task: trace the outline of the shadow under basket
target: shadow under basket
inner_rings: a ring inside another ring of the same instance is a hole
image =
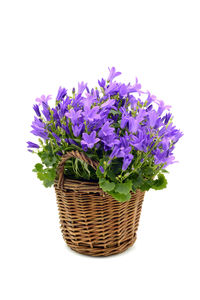
[[[55,188],[62,234],[65,241],[70,248],[82,254],[94,256],[108,256],[114,254],[121,253],[134,244],[139,223],[144,193],[139,190],[135,193],[132,193],[132,197],[129,201],[121,203],[114,199],[109,194],[103,194],[97,183],[77,181],[77,180],[64,179],[63,187],[58,187],[58,181],[55,182]]]

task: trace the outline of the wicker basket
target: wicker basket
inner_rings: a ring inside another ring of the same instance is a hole
[[[70,248],[82,254],[94,256],[108,256],[114,254],[121,253],[134,244],[139,223],[143,199],[145,193],[139,190],[132,194],[131,200],[123,203],[118,202],[109,195],[103,193],[97,183],[76,181],[64,178],[64,165],[66,160],[72,157],[78,158],[86,162],[96,169],[99,164],[86,157],[85,154],[77,151],[72,151],[63,156],[58,168],[59,178],[55,182],[55,188],[59,213],[62,234],[64,239]]]

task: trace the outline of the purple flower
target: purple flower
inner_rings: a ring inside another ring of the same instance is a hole
[[[164,136],[170,138],[171,142],[172,140],[174,144],[178,142],[177,141],[183,136],[183,133],[176,129],[176,128],[172,123],[166,128],[165,133],[163,133]]]
[[[166,125],[167,125],[172,115],[171,113],[167,113],[163,118],[165,126]]]
[[[147,143],[147,137],[146,133],[145,133],[140,129],[139,128],[137,136],[133,136],[133,141],[132,139],[131,144],[136,148],[134,149],[142,151],[146,152],[147,150],[147,145],[150,143]]]
[[[82,99],[82,100],[81,102],[85,110],[87,107],[87,109],[91,108],[91,105],[95,103],[97,101],[97,97],[96,90],[93,94],[91,91],[91,94],[86,94],[86,98]]]
[[[86,84],[83,82],[79,83],[78,84],[78,95],[82,95],[83,92],[86,88],[87,84]]]
[[[43,108],[42,112],[45,117],[47,121],[50,121],[50,116],[51,114],[50,113],[48,104],[44,102],[42,102],[42,106]]]
[[[164,101],[156,99],[155,102],[156,103],[158,104],[158,112],[157,110],[158,115],[161,115],[162,114],[164,110],[168,110],[172,107],[168,105],[166,105],[165,106]]]
[[[169,150],[166,150],[168,151],[161,149],[157,148],[154,152],[154,163],[157,165],[161,164],[165,164],[165,166],[170,165],[168,164],[172,164],[176,162],[174,159],[175,159],[172,153],[171,154]]]
[[[166,155],[167,154],[166,151],[162,151],[162,153],[160,149],[157,149],[153,152],[155,153],[154,158],[154,163],[157,164],[165,163]]]
[[[98,99],[100,96],[99,92],[100,91],[96,90],[96,95]]]
[[[148,106],[153,102],[155,102],[156,104],[157,99],[155,95],[151,95],[149,91],[147,92],[148,96],[146,102],[147,102],[147,106]]]
[[[102,174],[104,173],[104,169],[101,165],[99,168]]]
[[[136,110],[137,105],[138,101],[133,95],[130,95],[129,98],[129,102],[131,106],[131,108],[132,110]]]
[[[101,139],[97,138],[96,137],[96,133],[94,130],[91,134],[83,133],[82,138],[83,136],[83,140],[81,142],[82,147],[90,148],[90,149],[94,147],[94,145]]]
[[[128,154],[128,155],[124,157],[123,161],[122,170],[125,171],[128,167],[132,161],[134,156],[132,154]]]
[[[29,141],[27,142],[28,146],[26,147],[31,148],[39,148],[39,145]]]
[[[106,149],[104,150],[108,150],[114,147],[114,146],[119,144],[119,141],[116,137],[114,133],[113,135],[109,135],[105,136],[102,137],[102,140],[103,144],[107,147],[103,147]]]
[[[119,85],[115,82],[112,83],[112,81],[108,87],[106,87],[105,92],[106,95],[112,95],[118,92],[119,90]]]
[[[74,109],[70,109],[70,111],[64,114],[67,116],[67,117],[71,119],[72,124],[76,124],[81,117],[82,116],[82,112],[81,110],[75,111]]]
[[[100,87],[105,88],[106,81],[102,78],[100,82],[98,79],[98,83]]]
[[[99,112],[99,107],[96,106],[92,108],[90,108],[87,106],[85,106],[83,114],[85,120],[91,122],[93,122],[95,120],[99,120],[101,118]]]
[[[166,126],[163,126],[158,132],[158,136],[161,137],[165,135],[167,131],[166,128]]]
[[[35,117],[33,122],[32,123],[31,127],[34,129],[30,132],[33,133],[35,135],[40,137],[46,140],[47,138],[48,140],[48,133],[46,132],[44,123],[39,119],[36,117]]]
[[[139,92],[141,88],[141,84],[138,83],[138,79],[136,77],[136,81],[135,85],[131,86],[130,84],[127,85],[123,84],[120,86],[119,93],[121,97],[123,97],[127,96],[128,93]]]
[[[58,144],[62,143],[61,142],[61,138],[53,132],[52,133],[53,137],[55,138]]]
[[[67,123],[67,125],[61,124],[61,128],[66,131],[66,134],[69,135],[70,135],[70,131],[68,125]]]
[[[74,136],[77,137],[81,134],[84,129],[84,124],[79,124],[81,125],[73,125],[72,128]]]
[[[165,167],[166,167],[171,164],[177,163],[179,161],[175,161],[175,157],[172,155],[170,155],[170,156],[166,158],[165,163],[166,164]]]
[[[32,106],[34,107],[33,108],[39,118],[41,115],[39,108],[40,107],[36,104]]]
[[[69,144],[70,145],[74,145],[79,146],[77,142],[76,142],[72,139],[71,138],[67,138],[66,140],[65,138],[65,142]]]
[[[33,106],[35,112],[35,116],[31,126],[33,134],[44,139],[44,146],[51,142],[54,153],[61,155],[67,151],[66,146],[66,141],[69,145],[73,144],[82,147],[83,151],[91,153],[94,148],[96,149],[95,154],[99,156],[99,160],[109,157],[109,163],[114,158],[119,158],[123,162],[121,170],[125,171],[132,166],[132,162],[136,151],[140,151],[141,156],[135,161],[134,166],[140,165],[141,158],[144,158],[145,164],[151,162],[157,165],[155,168],[159,168],[175,162],[173,154],[175,145],[183,134],[172,123],[172,114],[168,111],[170,107],[149,92],[143,92],[137,78],[135,82],[126,84],[122,83],[116,81],[116,77],[122,74],[113,67],[109,70],[109,75],[107,81],[103,78],[98,81],[99,86],[90,90],[84,82],[79,82],[77,90],[73,89],[71,96],[67,96],[67,90],[61,87],[59,88],[54,108],[50,108],[48,102],[51,96],[42,96],[36,99],[37,104]],[[28,149],[37,148],[40,146],[28,141]],[[105,172],[102,164],[99,171]],[[59,151],[57,148],[56,142],[59,146]]]
[[[46,103],[53,97],[50,95],[47,96],[43,95],[39,98],[36,98],[36,102],[40,103],[38,104],[41,105],[42,103]]]
[[[108,68],[110,72],[108,77],[107,81],[112,82],[114,78],[122,74],[120,73],[122,72],[116,72],[116,71],[115,67],[110,68],[112,69]]]
[[[131,86],[130,83],[127,87],[128,93],[137,92],[139,92],[141,88],[141,84],[138,83],[138,79],[136,76],[136,81],[135,85]]]
[[[63,100],[63,101],[58,104],[60,109],[59,113],[58,111],[60,118],[64,117],[65,114],[68,110],[68,105],[71,105],[71,101],[72,101],[68,96],[67,98]]]
[[[113,108],[114,105],[116,101],[115,99],[109,99],[101,105],[101,108],[109,108],[109,109]]]
[[[64,100],[62,99],[66,96],[67,90],[65,88],[59,87],[59,88],[56,99],[57,101]]]
[[[127,125],[129,121],[129,115],[125,113],[121,115],[123,116],[122,117],[120,125],[120,126],[123,130]]]
[[[129,130],[131,133],[136,133],[139,127],[139,120],[132,117],[131,116],[128,120]]]
[[[138,116],[137,114],[136,118],[140,124],[141,121],[142,122],[147,114],[145,110],[140,108],[139,111]]]
[[[178,142],[178,141],[183,135],[182,131],[181,133],[180,130],[176,130],[176,131],[172,137],[172,140],[174,144]]]
[[[104,148],[106,151],[114,147],[114,145],[119,144],[119,140],[116,138],[116,134],[114,133],[115,129],[109,126],[112,124],[108,121],[107,121],[100,130],[98,134],[98,135],[101,139],[101,140],[105,146],[104,147]]]
[[[102,137],[110,135],[113,135],[114,131],[114,128],[110,127],[110,123],[108,120],[103,126],[99,132],[98,136],[99,134],[99,137],[103,138]]]
[[[123,83],[120,87],[119,92],[120,96],[123,97],[127,95],[128,91],[128,89],[126,85],[124,84]]]
[[[56,154],[59,156],[62,156],[64,154],[60,151],[59,150]]]
[[[121,123],[120,125],[123,130],[128,124],[128,128],[131,133],[136,133],[138,129],[141,122],[143,121],[146,114],[146,111],[139,109],[139,111],[138,115],[135,116],[137,117],[133,117],[128,114],[127,111],[122,110],[122,116]]]
[[[166,151],[170,148],[170,140],[171,139],[164,137],[160,144],[157,146],[162,146],[162,149]]]
[[[118,143],[116,143],[110,156],[111,159],[115,157],[122,158],[124,158],[129,155],[132,149],[129,143],[129,136],[128,138],[126,137],[120,137],[120,139]]]
[[[58,113],[56,109],[52,108],[53,113],[53,117],[55,121],[56,120],[59,121],[60,119]]]
[[[146,112],[148,112],[152,110],[153,106],[154,105],[150,105],[146,108]]]
[[[155,127],[158,117],[158,113],[154,110],[150,110],[152,111],[149,111],[148,115],[149,119],[149,123],[150,127],[153,127],[151,128]]]

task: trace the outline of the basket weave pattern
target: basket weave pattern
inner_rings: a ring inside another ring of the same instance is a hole
[[[64,178],[63,171],[65,161],[71,157],[77,157],[87,162],[95,168],[97,167],[97,163],[92,161],[83,154],[73,151],[68,153],[63,157],[59,166],[59,179],[55,181],[55,188],[59,213],[62,234],[64,239],[70,248],[80,253],[93,256],[106,256],[123,252],[135,242],[136,238],[136,233],[138,228],[142,205],[144,197],[144,192],[138,191],[132,194],[131,200],[123,203],[121,203],[114,199],[109,194],[104,194],[97,183],[77,181]]]

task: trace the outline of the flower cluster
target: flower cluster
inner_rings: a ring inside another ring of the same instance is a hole
[[[37,98],[36,103],[33,107],[35,114],[31,132],[39,138],[39,144],[28,142],[29,151],[36,152],[42,160],[42,164],[37,164],[34,170],[38,172],[38,176],[47,187],[52,184],[56,174],[56,168],[61,156],[72,149],[78,149],[99,162],[99,167],[96,173],[91,177],[82,179],[98,180],[101,187],[107,192],[120,201],[124,201],[130,198],[130,191],[139,188],[146,190],[150,188],[162,188],[166,185],[166,181],[162,173],[167,166],[175,162],[173,153],[175,145],[183,134],[174,125],[170,107],[149,92],[142,91],[137,79],[134,84],[126,84],[118,82],[114,79],[121,74],[113,68],[109,69],[108,80],[102,79],[98,81],[98,87],[89,89],[87,84],[83,82],[79,83],[77,90],[73,89],[71,97],[65,88],[59,88],[54,109],[49,106],[50,96]],[[66,169],[66,174],[76,177],[75,161],[71,162],[71,171]]]

